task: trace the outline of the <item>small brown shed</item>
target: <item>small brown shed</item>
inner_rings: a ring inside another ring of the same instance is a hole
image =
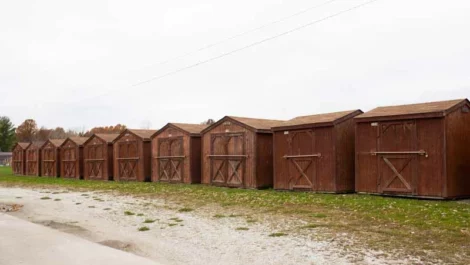
[[[152,136],[152,181],[179,183],[201,183],[201,131],[207,127],[207,125],[174,123],[169,123]]]
[[[112,142],[120,135],[118,134],[93,134],[84,144],[84,179],[89,180],[112,180],[113,172],[113,146]]]
[[[41,163],[42,163],[41,168],[41,176],[60,177],[60,147],[65,140],[63,139],[50,139],[45,142],[41,148],[41,154],[42,158]]]
[[[278,125],[282,121],[274,120],[258,119],[226,116],[202,131],[202,183],[230,187],[255,188],[261,188],[272,187],[273,183],[273,165],[272,136],[271,127]]]
[[[60,171],[60,176],[64,178],[74,178],[78,179],[83,178],[83,145],[88,138],[89,137],[68,137],[63,143],[60,148],[60,158],[61,162]]]
[[[355,118],[356,122],[356,192],[369,193],[432,198],[457,198],[470,197],[470,103],[467,99],[376,108]]]
[[[18,175],[25,175],[26,169],[26,150],[30,143],[29,143],[19,142],[21,143],[17,143],[13,146],[12,153],[12,166],[13,174]]]
[[[359,110],[347,111],[297,117],[272,128],[274,135],[274,188],[282,190],[300,190],[341,193],[342,192],[354,192],[354,140],[355,126],[353,118],[363,112]]]
[[[113,141],[114,161],[114,180],[119,181],[151,181],[151,141],[150,137],[158,131],[154,130],[126,129]]]
[[[36,176],[40,176],[41,174],[41,156],[40,149],[44,142],[32,142],[26,149],[26,164],[25,175]]]

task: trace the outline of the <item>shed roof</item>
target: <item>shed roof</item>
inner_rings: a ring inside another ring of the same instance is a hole
[[[70,137],[68,138],[64,141],[65,142],[66,140],[70,140],[78,145],[82,145],[87,141],[89,137]]]
[[[145,141],[149,141],[151,140],[151,136],[157,132],[157,130],[136,129],[126,129],[113,140],[113,142],[114,142],[120,138],[127,133],[129,133],[129,132],[141,138]]]
[[[375,118],[388,117],[388,118],[404,116],[414,116],[418,118],[435,117],[442,117],[446,115],[450,112],[454,110],[454,108],[461,104],[470,103],[467,99],[456,99],[458,100],[453,100],[423,103],[402,105],[390,106],[385,106],[376,108],[363,114],[356,117],[356,119],[364,119]]]
[[[200,124],[196,124],[178,123],[168,123],[183,130],[189,133],[193,134],[197,134],[202,133],[200,132],[209,126],[210,125]]]
[[[231,120],[237,122],[246,126],[257,132],[267,132],[267,133],[271,132],[271,127],[277,126],[278,125],[284,121],[278,120],[261,119],[255,118],[240,117],[232,116],[226,116],[221,119],[220,120],[204,129],[201,133],[208,131],[211,128],[217,126],[221,123],[227,120]]]
[[[15,148],[17,144],[18,145],[23,149],[25,149],[32,143],[27,142],[18,142],[15,146]]]
[[[93,135],[97,137],[98,137],[107,142],[107,143],[111,143],[120,135],[118,134],[107,134],[97,133]]]
[[[42,145],[46,142],[44,141],[33,141],[29,146],[28,144],[28,148],[33,147],[39,148],[43,146]]]
[[[288,128],[296,127],[305,125],[312,126],[331,126],[348,118],[350,118],[363,113],[361,110],[350,110],[346,111],[311,115],[303,116],[296,117],[290,120],[283,122],[277,126],[273,127],[273,130],[278,130]]]
[[[64,143],[66,139],[49,139],[48,141],[44,142],[43,146],[45,146],[47,142],[48,142],[52,143],[55,147],[59,147]]]

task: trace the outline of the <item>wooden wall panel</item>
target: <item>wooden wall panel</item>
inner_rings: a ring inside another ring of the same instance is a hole
[[[26,152],[25,151],[20,145],[16,145],[16,146],[12,151],[12,166],[13,174],[16,175],[25,175],[26,156]]]
[[[321,157],[318,158],[315,164],[316,166],[316,183],[314,183],[316,191],[330,192],[335,190],[335,169],[336,157],[334,149],[335,139],[333,133],[333,127],[323,127],[314,129],[315,135],[315,149],[314,153],[321,153]]]
[[[449,114],[446,121],[446,149],[447,171],[447,196],[452,198],[457,197],[466,197],[470,196],[470,106],[467,105]]]
[[[92,137],[83,147],[83,175],[84,179],[105,180],[103,181],[109,180],[112,170],[110,172],[110,163],[112,163],[112,158],[110,161],[108,152],[109,150],[108,143],[104,140],[96,136],[92,136]],[[95,171],[98,166],[101,168],[99,176],[92,176],[91,171],[94,163]],[[104,159],[101,161],[96,161],[96,159]],[[95,159],[95,161],[92,160]]]
[[[152,145],[148,144],[148,156],[145,160],[144,155],[144,144],[142,139],[138,137],[131,133],[127,133],[115,141],[113,145],[114,161],[114,179],[117,181],[145,181],[147,172],[150,177],[150,168],[148,168],[146,172],[144,162],[147,159],[148,167],[150,167],[150,151]],[[131,165],[133,167],[132,173],[125,175],[121,174],[121,170],[124,173],[123,167],[127,166],[128,173]],[[136,144],[131,147],[130,151],[126,151],[124,145],[125,145],[131,142]],[[138,160],[129,160],[129,158],[134,158],[134,157]],[[136,162],[135,166],[132,164]]]
[[[349,119],[335,126],[334,131],[335,138],[336,144],[335,143],[336,161],[336,192],[354,192],[355,186],[355,123],[353,119]]]
[[[37,145],[31,144],[26,150],[26,158],[25,175],[36,176],[40,176],[41,174],[41,154],[40,149]]]
[[[201,137],[197,136],[192,136],[190,139],[190,175],[191,173],[190,183],[201,183]]]
[[[274,166],[273,164],[274,171],[273,182],[274,189],[283,190],[289,190],[289,176],[288,161],[283,156],[288,154],[288,140],[287,142],[288,134],[283,133],[285,131],[278,131],[273,133],[273,143],[274,147],[273,160]]]
[[[60,161],[59,148],[50,142],[46,143],[41,149],[42,160],[41,161],[42,165],[41,166],[41,176],[58,177],[60,174]]]
[[[273,135],[265,133],[257,133],[256,149],[257,147],[256,156],[256,188],[268,188],[273,186]]]
[[[355,188],[356,192],[377,193],[378,191],[377,187],[378,183],[377,157],[369,153],[377,151],[377,126],[373,126],[372,123],[366,122],[362,122],[360,123],[356,123],[355,146],[355,156],[356,162],[355,173]]]

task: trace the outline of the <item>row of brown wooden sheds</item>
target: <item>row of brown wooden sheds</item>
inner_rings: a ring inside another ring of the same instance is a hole
[[[221,186],[245,188],[272,188],[280,190],[296,190],[338,193],[353,192],[436,198],[458,198],[470,196],[470,103],[467,99],[457,100],[376,108],[366,113],[356,110],[297,117],[287,121],[246,118],[227,116],[209,126],[193,124],[170,123],[159,130],[135,130],[129,129],[118,135],[95,134],[89,138],[69,138],[65,140],[50,140],[45,143],[17,144],[13,152],[13,168],[15,173],[19,174],[107,180],[155,181],[178,183],[200,183]]]

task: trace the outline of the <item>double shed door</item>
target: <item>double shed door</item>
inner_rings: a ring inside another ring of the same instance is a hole
[[[97,141],[94,141],[85,147],[85,152],[84,156],[86,157],[84,160],[86,172],[86,176],[91,179],[99,180],[103,180],[108,178],[107,173],[107,144],[95,139]]]
[[[184,151],[183,140],[183,136],[178,137],[158,138],[158,152],[157,157],[154,157],[154,165],[158,163],[158,172],[154,172],[154,174],[157,174],[158,180],[163,182],[182,183],[184,180],[184,164],[185,160]]]
[[[42,156],[43,166],[43,176],[54,176],[54,178],[57,174],[56,171],[57,167],[56,154],[56,148],[54,147],[49,144],[43,148],[42,151],[43,152]]]
[[[287,139],[288,145],[287,152],[284,156],[286,164],[286,168],[288,175],[288,181],[289,189],[296,190],[317,190],[317,184],[316,173],[318,158],[322,155],[316,152],[315,145],[315,134],[314,130],[310,129],[308,130],[285,131],[284,133],[287,134]]]
[[[26,167],[26,171],[27,175],[39,175],[39,171],[38,173],[39,167],[38,168],[39,162],[39,149],[35,148],[31,148],[33,149],[28,149],[26,152],[27,160]]]
[[[13,150],[12,157],[12,162],[13,170],[14,174],[23,174],[23,162],[24,164],[23,157],[24,152],[22,149],[16,148],[17,149]]]
[[[416,195],[417,191],[418,163],[419,156],[427,156],[425,150],[418,150],[418,144],[416,122],[415,120],[407,120],[409,121],[383,122],[376,124],[378,127],[377,134],[377,152],[374,154],[377,155],[378,171],[378,193],[387,193],[409,195]]]
[[[139,141],[136,139],[130,138],[123,141],[117,142],[118,148],[118,155],[117,159],[119,175],[119,180],[124,180],[137,181],[141,170],[139,166],[140,159],[139,148]]]
[[[72,144],[69,144],[61,148],[61,154],[62,158],[61,161],[63,169],[62,170],[63,176],[61,177],[72,178],[76,178],[78,174],[77,175],[78,167],[78,151],[76,146]]]
[[[224,186],[239,187],[244,186],[244,178],[246,163],[246,158],[247,158],[245,146],[245,133],[241,132],[239,133],[217,133],[211,135],[211,139],[210,164],[211,184]]]

